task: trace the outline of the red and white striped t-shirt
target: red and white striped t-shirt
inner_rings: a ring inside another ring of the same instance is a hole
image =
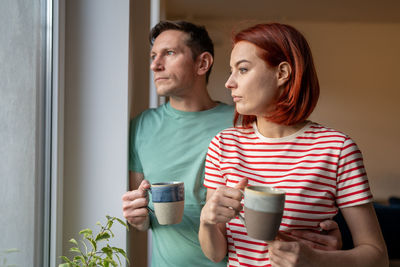
[[[373,201],[363,163],[362,155],[356,144],[347,136],[340,132],[309,121],[305,127],[294,134],[283,138],[266,138],[259,133],[255,123],[252,127],[246,128],[238,127],[226,129],[212,139],[207,153],[204,185],[208,188],[214,189],[222,185],[233,187],[244,177],[248,178],[249,185],[268,185],[284,190],[286,194],[284,213],[280,228],[281,231],[297,228],[318,229],[319,222],[331,218],[337,213],[337,209],[366,203]],[[236,218],[226,224],[229,255],[229,266],[270,266],[267,243],[253,239],[247,236],[246,230],[240,219]]]

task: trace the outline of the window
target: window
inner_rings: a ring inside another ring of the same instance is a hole
[[[51,237],[50,226],[50,209],[56,210],[50,204],[52,182],[51,184],[52,167],[56,158],[53,155],[55,150],[52,146],[52,137],[54,137],[54,120],[52,111],[56,106],[51,99],[56,95],[52,92],[53,74],[52,26],[53,20],[53,0],[27,1],[18,0],[3,2],[0,11],[1,24],[0,29],[0,59],[2,63],[0,70],[0,175],[0,223],[1,227],[0,250],[0,264],[6,263],[14,266],[49,266]]]

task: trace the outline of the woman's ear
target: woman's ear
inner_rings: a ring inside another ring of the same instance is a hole
[[[278,80],[278,86],[282,86],[283,85],[290,79],[292,71],[290,64],[288,62],[284,61],[279,64],[277,68]]]
[[[198,69],[197,71],[199,75],[205,75],[211,67],[213,63],[213,56],[208,52],[204,52],[198,56]]]

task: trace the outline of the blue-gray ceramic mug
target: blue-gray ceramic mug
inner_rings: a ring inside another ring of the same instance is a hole
[[[184,210],[184,183],[179,181],[174,181],[170,182],[157,183],[151,184],[150,192],[152,201],[154,206],[154,212],[159,224],[163,225],[176,224],[180,223],[182,219]]]

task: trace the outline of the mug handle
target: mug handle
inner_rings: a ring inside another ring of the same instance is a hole
[[[148,206],[146,208],[148,209],[149,213],[150,213],[154,214],[154,210],[152,209]]]
[[[239,218],[244,225],[245,227],[246,225],[244,216],[240,214],[240,213],[239,211],[238,216]],[[240,189],[239,190],[242,194],[244,197],[244,191]]]
[[[154,216],[155,213],[153,209],[152,209],[148,206],[146,207],[150,214],[151,212]],[[152,193],[151,190],[151,188],[147,189],[146,190],[146,191]]]

